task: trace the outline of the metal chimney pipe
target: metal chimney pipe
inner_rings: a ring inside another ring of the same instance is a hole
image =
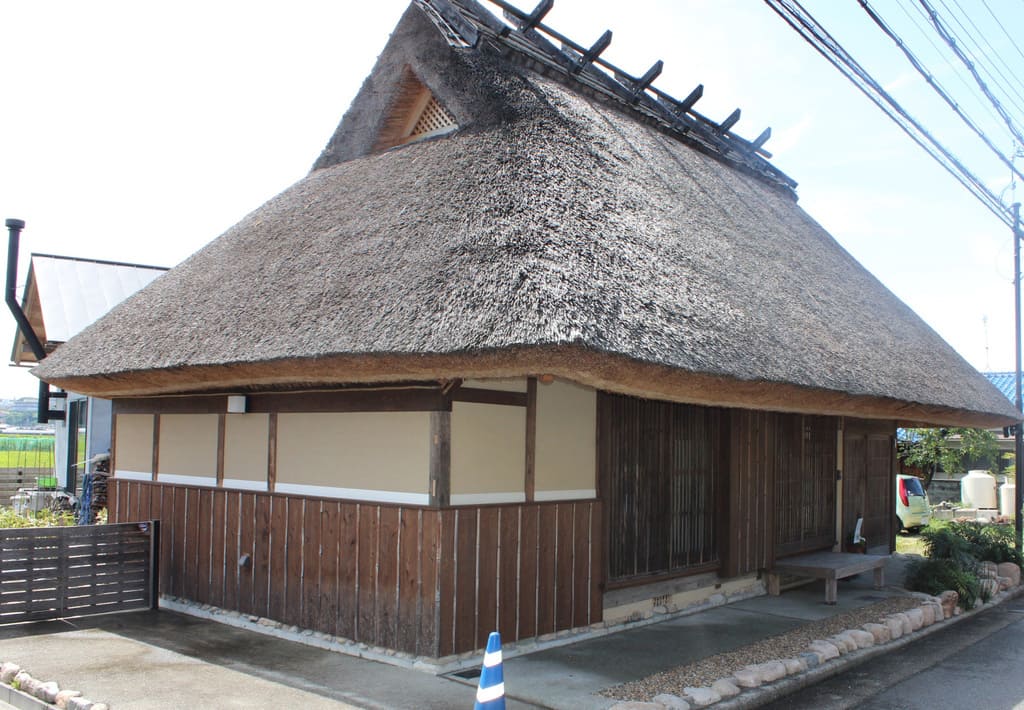
[[[9,238],[5,300],[21,331],[38,361],[42,361],[46,355],[44,348],[17,300],[17,276],[20,234],[25,225],[24,220],[14,219],[6,219],[5,224],[9,232]]]
[[[37,360],[41,361],[45,358],[46,354],[43,346],[18,302],[16,292],[20,234],[25,225],[24,220],[8,218],[4,223],[9,232],[9,237],[5,299],[8,307],[15,319],[19,329],[25,338]],[[49,385],[41,379],[39,385],[37,408],[37,422],[42,423],[49,422]]]

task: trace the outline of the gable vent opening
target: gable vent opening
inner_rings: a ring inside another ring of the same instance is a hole
[[[431,91],[418,80],[411,70],[406,69],[394,100],[390,106],[374,148],[375,153],[397,146],[450,133],[459,127],[455,118],[434,96]]]

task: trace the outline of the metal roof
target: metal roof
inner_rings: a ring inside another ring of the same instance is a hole
[[[46,344],[57,344],[65,342],[107,313],[115,306],[148,284],[169,269],[161,267],[33,253],[22,304],[40,338]],[[18,363],[36,361],[23,345],[23,336],[19,331],[16,336],[13,360]]]
[[[1009,401],[1014,402],[1016,398],[1015,381],[1015,372],[987,372],[982,373]]]

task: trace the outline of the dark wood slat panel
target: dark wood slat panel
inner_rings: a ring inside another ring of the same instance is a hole
[[[196,520],[195,524],[198,529],[198,541],[196,553],[195,592],[195,600],[205,604],[211,603],[213,580],[211,566],[213,539],[213,499],[215,491],[208,489],[197,490]]]
[[[421,550],[422,540],[421,523],[422,511],[414,509],[405,508],[400,511],[399,527],[397,631],[395,645],[399,650],[411,653],[417,653],[417,637],[419,630],[418,620],[422,610],[420,605],[423,576],[421,569]]]
[[[240,568],[238,562],[241,553],[239,549],[240,517],[240,494],[236,491],[224,491],[224,518],[222,527],[224,540],[223,553],[223,607],[233,610],[240,609],[239,594],[239,580]]]
[[[302,530],[303,536],[301,552],[302,556],[302,609],[300,626],[307,629],[323,630],[326,625],[322,622],[320,605],[321,565],[322,554],[321,547],[321,527],[323,518],[322,511],[323,502],[316,499],[307,499],[304,506]]]
[[[289,497],[268,496],[270,508],[269,529],[269,543],[267,607],[266,617],[282,621],[286,620],[286,591],[288,514]]]
[[[307,502],[304,498],[290,496],[283,499],[287,503],[283,551],[284,571],[281,577],[274,574],[272,584],[280,578],[281,584],[277,585],[282,591],[284,608],[281,616],[272,616],[296,627],[302,624],[304,613],[303,609],[304,597],[304,531],[303,526],[304,512]],[[281,498],[275,497],[275,506]]]
[[[326,634],[337,634],[339,609],[338,604],[339,587],[338,574],[341,551],[341,505],[336,501],[324,501],[321,510],[321,526],[320,539],[322,555],[319,564],[319,628]]]
[[[526,505],[521,507],[521,523],[519,549],[519,576],[517,592],[518,606],[517,639],[529,638],[537,635],[538,554],[539,548],[538,525],[540,507],[536,505]]]
[[[556,551],[555,625],[557,629],[571,628],[573,624],[573,575],[574,563],[573,559],[574,543],[572,536],[573,532],[573,503],[564,503],[557,506]]]
[[[379,506],[379,542],[378,551],[379,555],[377,575],[377,592],[375,602],[375,611],[377,631],[375,644],[394,649],[397,642],[398,607],[399,555],[400,530],[399,526],[401,509],[388,506]]]
[[[373,643],[377,636],[376,600],[378,592],[377,587],[377,566],[379,558],[379,506],[359,504],[358,509],[358,554],[357,577],[358,589],[356,627],[356,640]]]
[[[478,510],[474,508],[461,508],[456,511],[456,532],[455,609],[454,613],[455,637],[455,651],[476,649],[476,621],[477,601],[476,592],[477,558]]]
[[[178,596],[185,596],[185,586],[186,568],[185,555],[186,547],[194,550],[194,545],[186,545],[186,501],[188,489],[177,487],[172,490],[174,500],[172,538],[170,568],[171,594]]]
[[[420,584],[416,605],[418,622],[417,644],[416,653],[433,657],[441,655],[439,648],[439,624],[440,610],[437,605],[450,604],[451,598],[439,597],[439,565],[441,538],[440,529],[441,513],[431,510],[422,510],[421,514],[419,576]]]
[[[351,503],[341,503],[340,509],[339,559],[338,576],[338,611],[336,622],[338,635],[350,639],[356,638],[356,625],[358,606],[357,588],[359,548],[358,539],[359,532],[358,505]]]
[[[253,537],[252,580],[252,600],[251,613],[260,616],[269,616],[269,602],[271,567],[271,518],[272,496],[264,494],[255,494],[255,524]]]
[[[498,578],[498,561],[499,521],[500,507],[486,507],[479,510],[479,528],[477,575],[477,617],[476,648],[485,647],[490,633],[497,630]]]
[[[556,591],[556,557],[557,505],[541,505],[539,509],[539,521],[538,528],[539,542],[537,584],[537,636],[554,632],[556,628],[555,613]]]
[[[590,518],[591,504],[584,502],[573,503],[573,517],[572,538],[574,543],[572,577],[572,627],[586,626],[589,622],[589,578],[590,552],[589,548],[591,524]]]
[[[503,639],[513,640],[517,639],[517,616],[518,578],[517,574],[519,555],[519,522],[522,506],[505,506],[499,509],[498,592],[498,619],[497,628]]]
[[[456,569],[455,545],[456,535],[456,511],[449,509],[438,511],[439,523],[439,601],[440,607],[438,615],[439,655],[443,657],[455,653],[455,639]]]

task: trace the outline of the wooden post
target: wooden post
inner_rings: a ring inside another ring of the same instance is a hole
[[[525,474],[524,489],[526,502],[534,502],[535,494],[535,476],[537,412],[537,379],[533,377],[528,377],[527,383],[526,423],[525,442],[526,449],[525,454]]]
[[[451,411],[431,411],[430,416],[430,434],[429,491],[429,505],[435,507],[446,507],[450,506],[451,470]]]
[[[276,412],[271,412],[268,416],[268,477],[267,484],[269,492],[273,492],[276,486],[277,452],[277,434],[278,416]]]

